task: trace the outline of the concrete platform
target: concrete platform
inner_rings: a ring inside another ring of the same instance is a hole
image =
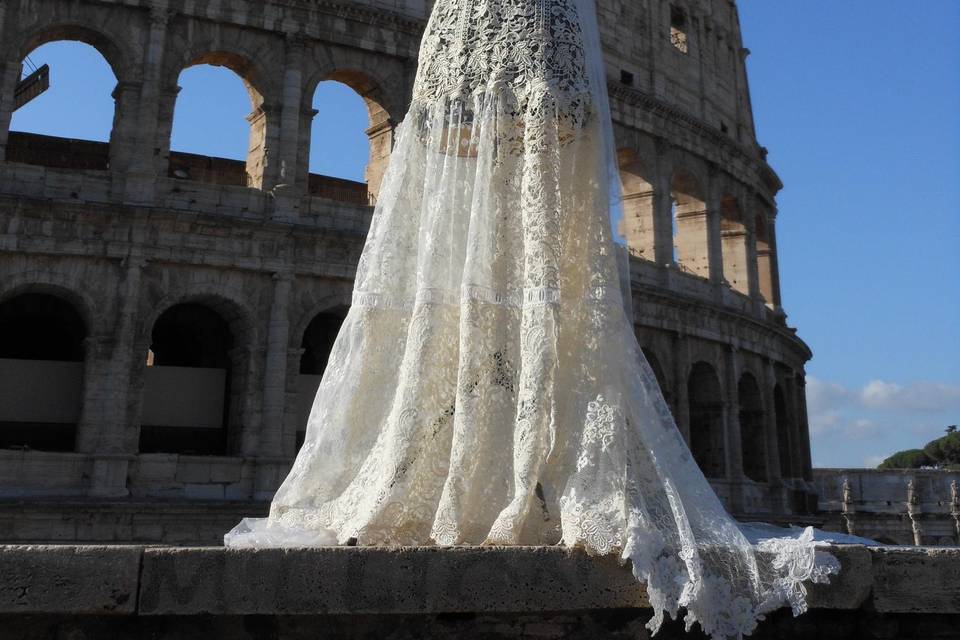
[[[324,638],[519,637],[594,638],[646,637],[643,625],[651,614],[643,587],[613,558],[591,558],[582,552],[558,547],[349,548],[242,550],[124,546],[43,546],[0,546],[0,638],[68,638],[75,640],[110,638]],[[960,638],[960,548],[873,548],[838,546],[831,549],[844,565],[840,578],[830,585],[810,588],[811,611],[797,619],[782,611],[762,623],[755,638]],[[658,638],[687,638],[680,626],[671,625]]]

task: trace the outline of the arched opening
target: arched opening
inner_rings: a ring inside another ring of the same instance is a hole
[[[309,193],[314,196],[356,204],[366,205],[371,202],[367,183],[368,173],[377,175],[377,185],[382,177],[378,163],[379,158],[374,158],[374,140],[369,131],[372,114],[369,110],[373,105],[365,100],[349,86],[341,82],[329,80],[317,84],[312,103],[315,114],[311,124]],[[380,155],[384,150],[378,146],[384,142],[378,140],[376,149]],[[390,148],[385,150],[388,157]]]
[[[0,303],[0,387],[0,448],[16,447],[50,451],[71,451],[75,448],[76,430],[82,406],[84,343],[87,333],[86,326],[77,310],[68,302],[59,297],[43,293],[23,293]]]
[[[632,149],[622,149],[618,153],[623,204],[623,218],[619,221],[618,232],[625,240],[630,254],[644,260],[655,261],[654,191],[646,166]]]
[[[267,114],[263,108],[264,98],[249,80],[249,64],[237,55],[223,52],[212,52],[197,57],[182,70],[177,81],[178,86],[172,124],[168,175],[173,178],[214,184],[260,188],[263,184],[267,130]]]
[[[694,457],[705,475],[712,478],[722,478],[726,476],[725,461],[724,405],[719,380],[712,366],[704,362],[699,362],[693,365],[688,381],[688,392],[690,431],[690,447]]]
[[[730,195],[725,195],[721,200],[721,235],[724,277],[733,289],[744,294],[749,294],[748,265],[748,234],[739,202],[736,198]]]
[[[755,377],[746,372],[741,378],[738,385],[739,423],[740,423],[743,469],[746,476],[751,479],[758,482],[764,482],[768,480],[766,454],[765,429],[765,416],[760,389]]]
[[[661,392],[668,404],[672,405],[672,396],[669,385],[662,366],[655,353],[651,350],[646,348],[642,348],[642,352],[646,360],[654,374]]]
[[[227,453],[230,418],[231,392],[235,338],[227,321],[218,313],[205,305],[194,303],[182,303],[167,309],[155,322],[146,359],[139,450],[144,453],[174,453],[204,455],[221,455]]]
[[[328,361],[329,356],[345,316],[345,311],[340,309],[321,313],[314,317],[304,333],[301,345],[302,352],[300,362],[297,388],[298,392],[297,415],[296,448],[299,449],[303,442],[310,411]]]
[[[791,437],[792,421],[786,398],[781,386],[777,384],[774,389],[774,405],[777,434],[777,441],[780,463],[781,475],[787,478],[794,477],[793,466],[793,453]]]
[[[379,87],[370,77],[360,71],[341,69],[324,77],[316,86],[311,98],[314,116],[311,125],[309,192],[313,195],[362,205],[375,204],[393,147],[396,124],[387,109]]]
[[[772,240],[771,227],[772,222],[768,222],[767,216],[761,208],[755,218],[756,253],[759,291],[767,305],[772,308],[779,307],[777,279],[775,268],[775,258]]]
[[[705,278],[709,278],[709,239],[707,210],[704,194],[696,178],[689,172],[679,169],[674,175],[671,182],[674,254],[675,263],[684,271]]]
[[[110,165],[110,141],[119,113],[115,98],[116,76],[106,58],[94,45],[81,41],[73,34],[67,32],[31,50],[21,61],[21,72],[15,92],[14,107],[6,149],[6,161],[77,170],[107,170]]]

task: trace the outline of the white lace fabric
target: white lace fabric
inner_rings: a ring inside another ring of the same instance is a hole
[[[362,545],[563,544],[597,554],[619,553],[645,584],[655,612],[651,630],[684,607],[688,626],[697,622],[713,639],[748,635],[765,612],[788,603],[797,613],[805,609],[803,581],[825,581],[839,566],[805,537],[750,544],[722,506],[681,438],[624,312],[610,217],[618,195],[611,172],[613,149],[594,11],[590,0],[437,0],[424,36],[411,107],[401,126],[358,269],[352,307],[336,340],[309,418],[306,440],[266,519],[246,520],[224,538],[228,546],[297,546],[357,542]]]

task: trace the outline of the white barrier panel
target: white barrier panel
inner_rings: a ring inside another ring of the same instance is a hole
[[[146,367],[141,424],[148,425],[217,428],[222,427],[226,370],[211,368],[195,368],[168,366]]]
[[[11,359],[0,359],[0,422],[74,423],[78,421],[81,405],[83,362]]]

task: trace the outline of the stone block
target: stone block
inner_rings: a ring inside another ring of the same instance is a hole
[[[842,562],[839,576],[833,576],[829,584],[814,584],[808,586],[808,603],[811,608],[834,609],[859,609],[870,595],[873,583],[872,563],[871,552],[866,547],[855,545],[838,545],[830,548],[829,552]]]
[[[210,470],[209,461],[195,458],[181,457],[178,464],[176,474],[176,478],[179,482],[196,484],[199,483],[205,483],[210,481]]]
[[[960,548],[908,548],[885,547],[871,549],[873,564],[873,605],[879,613],[940,613],[960,611]]]
[[[132,480],[139,484],[148,484],[158,482],[171,482],[176,478],[178,456],[174,454],[140,454],[131,469]]]
[[[137,547],[57,546],[0,546],[0,613],[33,614],[68,612],[76,614],[132,614],[135,610],[138,587],[138,576],[142,549]]]
[[[210,476],[210,481],[220,483],[230,483],[239,482],[241,477],[242,460],[238,459],[232,460],[217,460],[209,462]]]
[[[190,499],[219,500],[224,499],[224,486],[220,484],[191,484],[189,483],[184,485],[184,496]]]
[[[585,553],[556,547],[342,548],[233,550],[214,548],[147,549],[144,553],[140,607],[141,615],[187,615],[205,613],[231,615],[283,614],[346,614],[363,613],[398,614],[472,612],[539,611],[647,606],[645,591],[615,558],[589,558]]]

